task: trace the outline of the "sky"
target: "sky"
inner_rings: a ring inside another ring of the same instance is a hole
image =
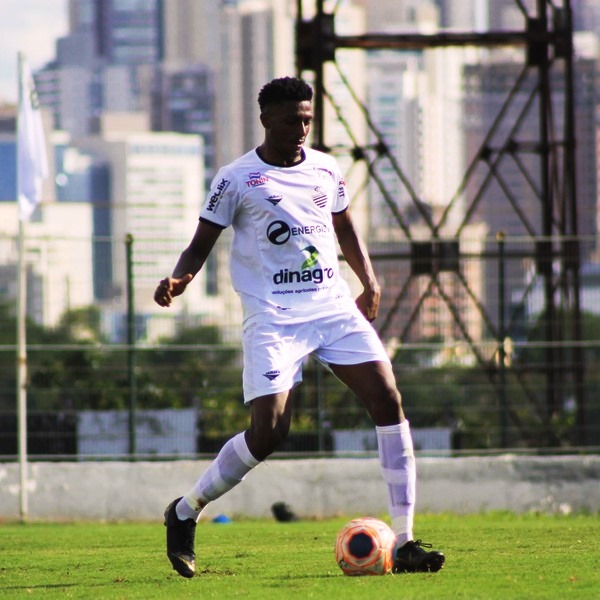
[[[0,0],[0,102],[16,102],[18,95],[17,54],[20,50],[25,56],[32,70],[38,69],[55,57],[55,40],[68,32],[68,0]]]

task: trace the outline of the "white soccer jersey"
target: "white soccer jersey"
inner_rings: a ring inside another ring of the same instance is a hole
[[[252,150],[230,164],[220,169],[213,181],[200,215],[201,219],[223,227],[233,226],[234,236],[231,249],[230,268],[232,283],[242,301],[245,322],[252,320],[293,323],[336,312],[353,301],[347,284],[340,276],[336,239],[332,224],[331,213],[342,212],[349,206],[345,185],[336,161],[327,154],[306,147],[304,161],[289,167],[280,167],[267,164]]]

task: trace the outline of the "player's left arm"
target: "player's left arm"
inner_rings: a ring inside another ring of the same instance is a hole
[[[373,321],[377,316],[381,294],[381,289],[377,281],[366,246],[360,237],[355,227],[348,210],[332,214],[332,222],[343,256],[363,286],[363,292],[357,297],[356,302],[359,309],[369,321]]]

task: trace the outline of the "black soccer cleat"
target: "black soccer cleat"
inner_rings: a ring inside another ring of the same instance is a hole
[[[196,523],[193,519],[180,520],[176,513],[176,505],[182,498],[178,498],[169,504],[164,513],[166,530],[166,535],[167,555],[174,569],[183,577],[190,578],[195,575],[195,552],[194,547]]]
[[[421,572],[437,572],[443,567],[445,560],[445,556],[442,552],[436,551],[427,551],[422,548],[431,548],[433,545],[424,543],[420,540],[409,541],[397,550],[396,555],[392,569],[392,573]]]

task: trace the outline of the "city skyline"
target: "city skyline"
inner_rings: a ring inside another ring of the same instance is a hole
[[[208,90],[204,105],[196,106],[199,122],[212,124],[219,135],[213,136],[229,154],[239,154],[260,140],[256,116],[244,99],[254,96],[257,86],[280,73],[282,54],[286,57],[285,73],[291,68],[293,34],[285,37],[291,46],[280,52],[282,29],[292,33],[291,12],[279,13],[284,1],[246,5],[227,4],[218,15],[200,14],[182,23],[190,8],[200,5],[183,3],[162,5],[170,9],[160,13],[158,2],[145,4],[145,19],[131,14],[131,5],[124,1],[120,8],[95,16],[102,25],[93,29],[94,37],[87,35],[90,22],[73,20],[73,31],[58,44],[57,59],[38,73],[38,91],[42,104],[53,108],[57,129],[68,133],[81,161],[75,165],[73,149],[57,172],[61,195],[57,201],[94,199],[115,207],[135,197],[117,177],[111,190],[98,187],[98,169],[116,172],[96,150],[85,149],[81,136],[100,135],[102,147],[108,144],[103,125],[116,118],[121,120],[118,131],[131,131],[136,113],[146,124],[149,107],[163,120],[152,119],[154,132],[172,130],[179,108],[204,89]],[[327,87],[335,101],[325,106],[326,142],[342,160],[357,222],[373,241],[383,242],[423,237],[443,215],[437,235],[449,236],[460,226],[460,235],[467,236],[468,216],[462,216],[468,197],[462,195],[459,178],[469,157],[463,149],[467,131],[473,133],[475,150],[484,136],[490,115],[466,128],[476,115],[474,111],[463,112],[462,74],[467,63],[503,66],[504,71],[524,58],[517,52],[481,55],[481,60],[458,52],[425,50],[404,64],[397,55],[387,57],[383,71],[377,74],[375,53],[357,55],[345,50],[336,54],[335,65],[327,64]],[[371,27],[377,30],[393,25],[395,31],[428,26],[432,32],[439,24],[452,25],[447,13],[451,0],[418,4],[429,11],[416,13],[414,0],[399,2],[393,15],[381,14],[357,0],[336,15],[336,32],[341,35],[357,34]],[[353,146],[367,153],[374,151],[354,98],[367,98],[375,125],[385,131],[387,146],[399,154],[387,163],[373,155],[382,179],[399,180],[389,195],[373,186],[364,194],[364,162],[354,161]],[[206,58],[202,47],[188,57],[189,47],[173,43],[193,37],[196,22],[214,21],[222,30],[211,65],[217,77],[214,89],[199,71],[181,70]],[[521,212],[539,212],[535,193],[537,170],[532,164],[528,187],[513,171],[510,184],[520,185],[518,207],[509,214],[519,226]],[[499,208],[512,209],[504,194],[498,194],[484,220],[492,234],[498,229]],[[159,66],[167,83],[160,88],[170,95],[159,98],[144,74],[148,65]],[[530,114],[528,134],[514,133],[513,143],[528,142],[538,134],[537,120]],[[154,178],[144,176],[147,184],[157,188],[148,197],[161,196]],[[216,112],[211,111],[211,94],[222,99]],[[522,233],[522,227],[504,229],[509,236]],[[457,199],[451,205],[454,215],[444,213],[449,198]],[[589,198],[596,186],[578,187]],[[197,204],[202,196],[202,187],[198,185],[193,202]],[[409,185],[401,186],[397,171],[403,172]],[[200,134],[184,124],[179,133]],[[233,157],[222,154],[215,163],[224,164]],[[87,189],[77,188],[78,178],[87,181]],[[89,0],[76,0],[83,7],[93,6]],[[582,222],[595,222],[586,211]],[[454,16],[458,24],[464,24],[463,14]],[[342,85],[350,72],[351,86]],[[450,158],[443,148],[455,148]],[[509,89],[504,86],[494,103]],[[536,227],[529,227],[529,234],[539,233]],[[172,85],[181,74],[181,85]],[[217,0],[202,6],[216,6]],[[123,113],[131,116],[123,122]],[[391,121],[402,116],[402,122]],[[486,165],[479,166],[487,174]]]
[[[2,0],[0,7],[0,49],[0,103],[14,104],[18,100],[17,55],[19,51],[24,54],[33,72],[55,58],[55,41],[68,33],[68,0]]]

